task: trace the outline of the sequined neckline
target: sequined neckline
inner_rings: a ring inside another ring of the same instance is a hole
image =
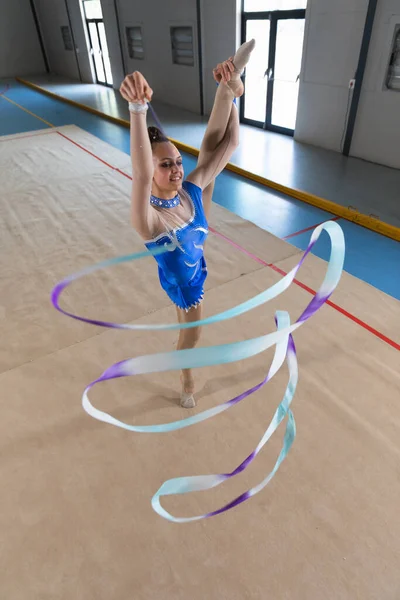
[[[150,199],[150,203],[154,206],[158,207],[159,208],[168,208],[166,209],[177,207],[180,203],[180,198],[178,193],[175,198],[167,200],[156,197],[152,195],[151,195]]]
[[[189,191],[185,190],[188,200],[192,210],[190,218],[186,221],[180,225],[170,230],[162,232],[153,238],[149,240],[144,240],[144,243],[147,244],[156,243],[164,237],[167,237],[172,234],[172,235],[176,234],[177,235],[194,221],[197,215],[196,207],[194,202],[191,196]]]

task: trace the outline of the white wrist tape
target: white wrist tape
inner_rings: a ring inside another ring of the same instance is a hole
[[[148,108],[148,106],[147,102],[143,104],[144,103],[136,103],[130,102],[129,105],[129,111],[135,113],[143,113],[147,112]]]

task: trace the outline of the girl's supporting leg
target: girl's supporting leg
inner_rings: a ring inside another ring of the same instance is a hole
[[[237,52],[233,60],[235,71],[231,73],[230,81],[226,84],[221,83],[217,90],[213,108],[200,151],[198,164],[200,164],[203,158],[214,151],[219,144],[226,143],[226,153],[231,155],[231,143],[236,147],[239,134],[239,121],[237,108],[233,103],[233,98],[243,95],[243,85],[239,76],[249,60],[250,56],[255,44],[253,40],[242,45]],[[182,385],[181,406],[192,409],[195,405],[194,394],[194,378],[191,369],[183,369],[181,377]],[[181,330],[178,338],[177,350],[190,349],[195,347],[200,337],[200,327]],[[177,314],[179,322],[193,322],[201,319],[202,311],[202,304],[187,311],[177,308]],[[215,180],[213,180],[204,191],[203,196],[204,208],[207,219],[209,215]]]
[[[191,369],[183,369],[181,376],[182,389],[181,400],[181,405],[185,408],[192,408],[196,405],[193,395],[195,386],[193,374]],[[193,328],[180,330],[180,332],[177,346],[177,350],[190,349],[195,347],[199,340],[201,328],[199,327],[195,327]],[[187,312],[184,310],[177,308],[178,321],[181,323],[190,322],[201,320],[202,312],[202,306],[201,304],[196,307],[191,309]]]

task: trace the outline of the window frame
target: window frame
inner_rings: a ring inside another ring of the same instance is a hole
[[[145,49],[145,45],[143,31],[143,26],[142,22],[137,24],[133,24],[125,25],[125,40],[127,48],[128,56],[130,60],[145,60],[146,53]],[[129,36],[129,31],[134,29],[139,29],[141,34],[141,47],[143,51],[141,56],[133,56],[134,49],[132,45],[132,55],[131,52],[131,48],[130,43],[131,39]]]
[[[192,68],[196,66],[196,50],[195,52],[196,44],[195,30],[192,23],[188,24],[170,24],[170,39],[171,49],[172,63],[177,66],[188,67]],[[176,51],[174,45],[174,36],[173,34],[175,30],[186,30],[186,29],[191,31],[191,44],[192,48],[191,63],[184,62],[180,62],[177,60]]]
[[[258,20],[270,20],[270,26],[269,53],[267,70],[273,69],[275,62],[275,56],[277,29],[277,24],[279,20],[288,19],[306,19],[306,9],[276,10],[270,11],[244,12],[244,0],[240,0],[242,9],[241,16],[241,41],[242,45],[246,41],[247,21]],[[239,114],[241,123],[293,137],[294,135],[294,130],[284,127],[272,124],[272,111],[274,84],[273,78],[272,81],[268,81],[266,104],[266,116],[264,124],[245,117],[245,98],[240,104]]]
[[[393,76],[391,73],[391,69],[393,64],[396,58],[400,64],[400,22],[395,27],[392,42],[390,46],[390,50],[389,61],[386,74],[385,81],[385,86],[387,90],[395,92],[400,92],[400,74],[394,78],[398,80],[398,87],[393,87],[390,83]],[[399,50],[396,50],[396,46],[399,46]]]
[[[61,25],[60,28],[65,51],[73,51],[74,47],[70,27],[67,25]]]

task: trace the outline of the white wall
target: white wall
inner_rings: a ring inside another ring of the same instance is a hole
[[[200,95],[197,32],[197,21],[196,0],[117,0],[125,59],[127,69],[131,72],[135,70],[141,71],[149,81],[154,90],[154,99],[169,104],[199,113],[200,109]],[[193,67],[174,65],[172,59],[170,36],[170,29],[171,25],[193,25],[195,42],[195,63]],[[145,60],[133,60],[129,58],[126,42],[125,26],[141,25],[143,30],[145,53]]]
[[[216,84],[212,75],[212,70],[216,65],[234,54],[240,39],[240,0],[202,0],[201,5],[202,27],[203,71],[204,92],[205,106],[205,113],[210,114],[212,108],[216,90]]]
[[[45,72],[45,67],[35,24],[29,0],[0,0],[0,77],[9,77],[32,74],[40,74]]]
[[[385,83],[390,51],[395,25],[400,23],[400,0],[380,0],[378,3],[368,57],[351,150],[351,155],[400,169],[400,92],[386,89]]]
[[[61,26],[70,26],[68,16],[64,0],[34,0],[36,7],[50,68],[53,73],[77,80],[80,80],[80,74],[83,82],[93,82],[92,74],[84,30],[79,0],[68,0],[68,6],[73,32],[74,39],[79,63],[77,64],[76,56],[74,51],[65,50],[61,30]]]
[[[124,61],[129,71],[138,70],[143,72],[155,90],[155,97],[164,102],[199,113],[200,109],[200,96],[197,31],[197,15],[196,0],[148,0],[144,2],[140,0],[117,0],[124,56]],[[201,16],[204,101],[206,115],[211,112],[215,94],[216,86],[212,76],[212,70],[217,64],[234,53],[240,38],[240,18],[241,0],[201,0],[200,5]],[[196,58],[195,67],[183,67],[172,64],[169,27],[174,24],[192,24],[194,28]],[[118,33],[113,0],[101,0],[113,73],[114,87],[118,88],[122,77]],[[146,57],[144,61],[133,60],[129,58],[124,30],[127,25],[142,25],[143,31]]]
[[[296,140],[333,150],[340,151],[341,141],[345,124],[349,93],[349,82],[354,76],[357,67],[368,4],[368,0],[309,0],[307,8],[302,70],[300,81],[299,101],[295,135]]]

